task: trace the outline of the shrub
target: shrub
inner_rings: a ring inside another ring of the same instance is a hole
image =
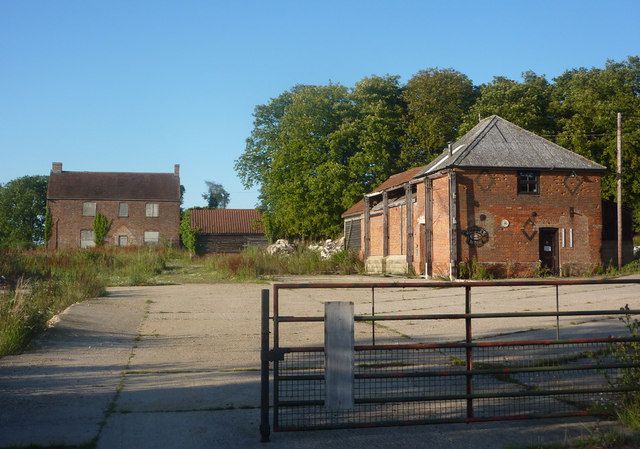
[[[191,210],[186,210],[182,215],[180,226],[180,233],[181,241],[184,247],[188,250],[190,255],[192,256],[196,254],[197,234],[197,229],[191,226],[190,218],[191,214]]]
[[[108,220],[106,216],[99,212],[95,216],[93,224],[94,238],[95,244],[99,247],[104,245],[108,233],[111,227],[112,221]]]

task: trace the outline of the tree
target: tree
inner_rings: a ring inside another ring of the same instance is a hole
[[[525,129],[544,136],[550,136],[555,132],[554,119],[549,110],[553,86],[544,77],[529,71],[522,74],[523,81],[519,82],[500,76],[494,78],[492,82],[480,86],[478,98],[465,116],[459,131],[459,137],[478,124],[479,118],[484,118],[494,114],[512,122]]]
[[[48,177],[44,176],[25,176],[13,180],[0,187],[0,247],[8,247],[12,246],[29,247],[43,243],[44,239],[44,223],[46,211],[46,200]]]
[[[212,208],[226,208],[228,204],[230,199],[230,195],[224,188],[221,184],[211,181],[204,181],[207,187],[207,191],[202,196],[207,202],[207,207]]]
[[[629,57],[625,62],[608,61],[604,68],[582,68],[569,70],[556,78],[552,98],[551,107],[556,117],[558,130],[557,143],[609,168],[602,180],[602,198],[614,199],[616,190],[616,113],[621,112],[623,116],[623,203],[634,209],[634,221],[636,230],[640,230],[640,178],[636,175],[640,169],[640,57]]]
[[[94,241],[97,246],[102,246],[105,244],[107,235],[111,228],[112,222],[102,213],[98,212],[95,216],[93,223]]]
[[[191,214],[191,210],[185,210],[182,215],[180,225],[180,235],[183,246],[189,251],[190,257],[196,254],[197,236],[198,231],[196,228],[192,227],[190,219]]]
[[[403,97],[407,104],[406,135],[402,151],[401,160],[402,169],[426,164],[442,151],[448,143],[456,137],[464,115],[468,110],[475,97],[475,89],[470,79],[465,75],[452,69],[441,69],[433,68],[418,72],[407,83],[404,89]]]

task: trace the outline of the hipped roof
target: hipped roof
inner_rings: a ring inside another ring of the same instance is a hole
[[[139,200],[180,201],[180,185],[179,176],[173,173],[137,173],[115,172],[83,172],[63,171],[61,172],[51,172],[49,179],[47,198],[51,200],[58,199],[114,200]]]
[[[583,170],[604,171],[605,167],[518,126],[496,115],[493,115],[482,120],[473,128],[452,145],[453,154],[449,155],[448,149],[430,163],[418,176],[430,174],[444,169],[457,167],[464,168],[526,169],[569,170]]]

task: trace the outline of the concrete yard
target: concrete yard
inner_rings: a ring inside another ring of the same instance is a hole
[[[259,397],[260,292],[267,284],[217,284],[111,288],[109,296],[74,305],[59,316],[59,321],[22,354],[0,358],[0,447],[36,445],[79,445],[94,440],[100,448],[259,448]],[[402,447],[457,448],[497,448],[541,442],[563,441],[569,437],[590,432],[597,423],[591,419],[566,419],[475,424],[437,425],[346,430],[274,433],[270,446],[286,448],[344,447],[365,448]],[[405,288],[376,292],[376,314],[464,313],[463,289],[416,289],[408,280]],[[555,291],[553,287],[498,287],[473,290],[472,311],[555,311]],[[577,286],[560,288],[560,309],[617,309],[627,304],[640,309],[640,285],[630,286]],[[464,337],[464,322],[434,321],[385,322],[376,327],[376,342],[414,342],[457,341]],[[303,290],[281,294],[281,315],[323,315],[323,301],[353,300],[356,314],[370,313],[370,289],[357,290]],[[555,338],[555,318],[526,318],[517,320],[491,319],[474,321],[474,336],[482,338]],[[619,320],[566,317],[560,321],[560,337],[605,336],[623,331]],[[300,324],[281,324],[281,346],[322,344],[323,332],[322,323]],[[371,342],[371,323],[356,323],[356,342]],[[376,279],[351,277],[353,281]],[[344,277],[323,280],[345,281]]]

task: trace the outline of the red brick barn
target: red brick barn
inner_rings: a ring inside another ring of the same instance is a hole
[[[62,163],[53,163],[48,185],[47,204],[52,216],[52,233],[49,243],[50,248],[55,249],[93,247],[94,243],[93,223],[97,213],[103,213],[112,223],[105,244],[114,246],[149,245],[164,243],[172,245],[179,245],[180,191],[179,165],[175,165],[173,173],[78,172],[62,171]]]
[[[428,276],[444,276],[457,277],[460,265],[473,260],[511,276],[531,274],[537,268],[544,268],[554,273],[570,274],[587,271],[601,263],[602,228],[601,181],[604,167],[496,116],[491,116],[482,121],[429,164],[392,177],[373,192],[364,196],[359,213],[357,205],[345,214],[345,220],[360,218],[360,249],[368,272],[406,273],[410,270]]]

